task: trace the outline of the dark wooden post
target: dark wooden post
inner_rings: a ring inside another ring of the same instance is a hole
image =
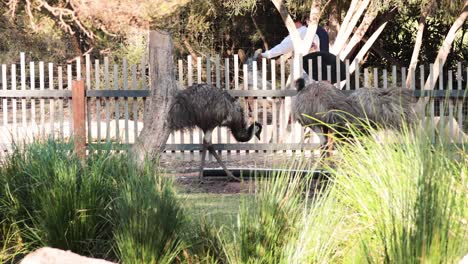
[[[75,151],[80,159],[84,159],[86,155],[86,132],[85,111],[86,101],[84,84],[84,80],[75,81],[74,79],[72,86],[72,93],[73,115],[74,139],[74,145]]]

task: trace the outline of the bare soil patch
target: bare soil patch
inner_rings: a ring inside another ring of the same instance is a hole
[[[167,153],[160,160],[161,168],[167,171],[167,175],[173,177],[175,184],[181,191],[189,193],[211,193],[228,194],[247,193],[253,191],[255,185],[253,179],[244,179],[240,182],[233,181],[226,177],[218,176],[205,176],[201,182],[198,176],[198,172],[200,164],[200,155],[196,153],[191,154]],[[289,155],[285,153],[257,153],[253,152],[246,154],[239,154],[223,155],[222,158],[228,169],[239,168],[284,168],[300,158],[293,155]],[[207,159],[205,168],[220,168],[220,166],[213,157],[212,161]],[[312,158],[306,158],[306,160],[312,161]]]

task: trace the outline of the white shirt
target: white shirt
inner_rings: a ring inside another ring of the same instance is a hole
[[[271,49],[266,51],[262,53],[262,57],[269,59],[285,54],[294,50],[293,43],[290,35],[283,39],[283,41]],[[301,26],[298,30],[301,39],[304,39],[305,36],[307,31],[307,27],[305,26]],[[317,50],[320,50],[320,41],[318,36],[317,33],[314,37],[314,38],[313,42],[317,48]]]

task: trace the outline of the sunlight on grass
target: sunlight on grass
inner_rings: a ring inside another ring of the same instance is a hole
[[[19,147],[0,164],[0,261],[7,262],[17,260],[26,253],[44,245],[62,248],[86,255],[126,263],[457,263],[468,252],[466,218],[468,155],[463,145],[451,144],[443,138],[437,138],[435,142],[421,128],[381,134],[372,128],[364,134],[351,128],[348,140],[336,139],[336,153],[322,163],[330,173],[329,178],[313,179],[313,173],[319,164],[304,157],[298,161],[285,162],[282,168],[267,177],[257,178],[249,193],[233,194],[178,193],[170,177],[164,176],[156,163],[148,162],[142,167],[136,167],[125,154],[112,154],[108,151],[91,153],[85,162],[79,161],[69,146],[52,141]],[[310,170],[310,174],[305,176],[297,170]]]

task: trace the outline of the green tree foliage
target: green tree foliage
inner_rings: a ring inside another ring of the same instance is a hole
[[[0,63],[11,63],[17,60],[19,51],[25,51],[32,60],[54,61],[63,63],[88,50],[93,57],[109,56],[116,61],[126,56],[131,62],[138,62],[146,47],[146,29],[151,28],[164,28],[172,32],[176,49],[175,53],[179,58],[188,55],[199,56],[218,53],[224,56],[231,56],[241,49],[245,49],[249,55],[257,48],[267,49],[277,44],[289,34],[278,12],[270,0],[236,0],[210,1],[191,0],[154,1],[146,0],[131,1],[129,0],[89,1],[85,4],[76,0],[65,1],[61,0],[2,0],[0,4],[1,15],[0,20]],[[397,11],[396,16],[392,18],[376,44],[376,48],[383,47],[390,58],[380,55],[372,49],[365,59],[366,65],[375,66],[382,66],[398,60],[404,66],[408,66],[413,48],[417,25],[422,6],[433,0],[394,0],[390,1],[372,0],[367,10],[374,10],[379,13],[365,34],[368,38],[381,23],[390,10]],[[420,63],[432,63],[437,51],[453,21],[459,15],[463,0],[449,1],[437,1],[427,20],[427,24],[420,56]],[[348,0],[330,1],[323,0],[320,22],[332,35],[336,34],[352,1]],[[467,28],[466,23],[455,41],[448,59],[449,66],[458,60],[466,61],[468,40],[464,33]],[[293,17],[308,18],[312,0],[283,1]],[[72,11],[73,16],[69,15],[60,17],[60,8]],[[358,52],[362,42],[351,52],[350,57]]]
[[[385,47],[386,52],[393,58],[401,62],[403,66],[409,65],[414,45],[415,36],[417,29],[421,5],[421,1],[413,1],[413,4],[405,4],[405,9],[401,9],[399,13],[394,19],[390,21],[378,42],[378,46]],[[439,48],[443,41],[454,19],[461,12],[453,7],[453,10],[449,12],[450,9],[441,8],[441,4],[439,1],[439,7],[434,9],[426,21],[426,28],[423,37],[423,42],[420,53],[419,60],[419,64],[427,65],[434,62]],[[468,57],[468,38],[465,33],[468,29],[468,24],[465,22],[464,26],[455,39],[451,52],[447,60],[447,66],[453,69],[458,61],[467,61]],[[372,51],[366,63],[366,66],[388,67],[390,65],[388,61]]]

